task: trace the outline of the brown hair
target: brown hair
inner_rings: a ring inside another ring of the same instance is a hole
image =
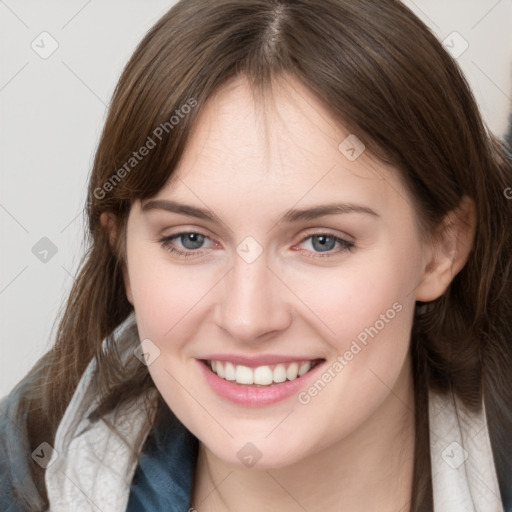
[[[512,431],[511,408],[512,394],[508,376],[512,361],[511,244],[511,204],[502,191],[512,185],[512,171],[501,142],[486,129],[468,85],[459,68],[432,33],[410,10],[396,0],[182,0],[163,16],[142,40],[123,72],[112,99],[90,177],[87,206],[89,245],[60,322],[54,347],[32,368],[18,415],[26,415],[32,449],[44,440],[50,443],[80,377],[91,358],[97,357],[99,382],[107,395],[97,412],[99,416],[155,386],[144,364],[125,372],[113,343],[109,343],[114,330],[133,310],[126,297],[122,277],[125,236],[119,236],[114,250],[99,220],[102,212],[112,212],[118,220],[118,233],[124,233],[132,201],[152,197],[167,183],[181,156],[198,113],[216,90],[241,73],[247,77],[257,93],[269,92],[274,79],[286,73],[304,83],[345,127],[361,139],[370,153],[397,168],[416,203],[418,215],[426,229],[433,230],[466,194],[476,204],[477,222],[474,245],[464,268],[457,274],[444,294],[415,315],[411,339],[416,405],[416,447],[411,512],[432,509],[427,402],[427,389],[456,394],[470,408],[477,411],[484,393],[489,424],[501,432]],[[160,126],[192,98],[197,104],[165,133],[144,159],[112,182],[114,175]],[[43,471],[33,468],[41,499],[46,500]]]

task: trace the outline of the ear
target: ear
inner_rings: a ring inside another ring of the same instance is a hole
[[[109,212],[103,212],[100,216],[100,222],[103,228],[107,231],[110,245],[114,251],[116,250],[117,232],[117,221],[115,215]],[[130,282],[128,273],[125,262],[123,263],[122,268],[124,285],[127,298],[129,302],[133,305],[133,300],[131,290]]]
[[[473,201],[469,197],[464,196],[458,207],[447,214],[438,233],[434,235],[433,240],[429,242],[425,252],[426,256],[425,270],[420,283],[416,290],[416,300],[424,302],[433,301],[443,294],[455,276],[464,266],[470,254],[474,238],[476,223],[476,209]]]

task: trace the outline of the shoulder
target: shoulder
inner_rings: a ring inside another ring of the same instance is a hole
[[[0,399],[0,510],[8,510],[12,512],[21,512],[39,510],[44,510],[44,503],[37,490],[31,472],[30,465],[34,463],[26,428],[26,416],[20,406],[23,388],[23,381],[12,390],[10,394]]]
[[[504,509],[504,512],[512,512],[512,414],[512,410],[511,406],[495,398],[497,404],[492,404],[497,409],[491,410],[491,404],[485,405],[492,413],[487,416],[487,423],[497,476]],[[496,414],[496,410],[500,410],[500,415]]]
[[[0,399],[0,509],[7,510],[13,500],[13,475],[11,471],[11,452],[8,448],[9,445],[7,439],[12,436],[10,434],[12,430],[10,423],[9,417],[12,410],[12,394]]]

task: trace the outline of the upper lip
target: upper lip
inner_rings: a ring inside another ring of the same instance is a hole
[[[255,356],[224,354],[215,354],[206,355],[200,359],[204,360],[215,361],[230,362],[235,365],[241,365],[253,368],[260,366],[277,364],[282,363],[286,363],[310,361],[316,361],[324,358],[305,356],[289,356],[274,354]]]

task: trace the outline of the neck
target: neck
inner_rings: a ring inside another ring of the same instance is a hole
[[[280,510],[280,512],[307,510],[339,511],[352,512],[375,510],[382,512],[405,512],[409,510],[411,501],[415,438],[414,417],[414,393],[410,363],[405,365],[397,382],[379,409],[363,424],[349,436],[321,451],[313,454],[290,466],[274,469],[250,469],[234,466],[218,458],[201,443],[196,470],[195,483],[192,495],[192,506],[200,512]]]

